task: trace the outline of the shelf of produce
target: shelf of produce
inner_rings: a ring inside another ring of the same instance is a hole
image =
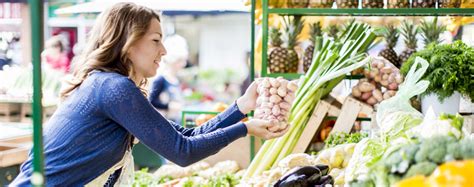
[[[349,15],[356,16],[449,16],[447,15],[456,16],[474,16],[474,8],[443,8],[439,9],[427,8],[411,8],[389,9],[341,9],[319,8],[274,8],[272,9],[268,9],[268,14],[294,15],[300,15],[323,16],[345,16]]]

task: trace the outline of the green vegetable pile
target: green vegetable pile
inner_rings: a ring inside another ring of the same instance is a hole
[[[424,94],[428,95],[432,93],[438,95],[438,99],[441,101],[450,96],[456,91],[457,91],[463,95],[469,96],[472,102],[474,102],[474,49],[461,41],[455,41],[454,43],[441,45],[431,44],[427,48],[412,55],[408,60],[401,68],[401,73],[406,75],[414,62],[416,57],[421,57],[425,59],[429,62],[429,67],[423,77],[424,80],[430,81],[429,87]]]
[[[240,177],[230,173],[225,174],[216,176],[209,179],[205,179],[201,177],[196,176],[188,177],[181,179],[185,182],[182,183],[184,187],[232,187],[237,185],[240,181]],[[147,168],[140,170],[135,172],[133,187],[140,187],[157,186],[170,181],[174,179],[168,176],[158,177],[148,172]]]
[[[351,143],[357,143],[361,141],[364,137],[365,138],[369,136],[365,133],[359,133],[361,132],[353,133],[348,133],[339,132],[335,133],[332,133],[325,141],[325,149],[329,148],[334,147],[337,145]]]
[[[162,183],[164,183],[173,180],[173,178],[168,176],[162,177],[157,177],[150,173],[148,173],[148,168],[145,168],[138,171],[135,171],[133,187],[141,187],[156,186]]]
[[[362,183],[366,186],[372,186],[370,184],[377,186],[390,186],[390,184],[394,184],[403,179],[418,175],[423,175],[428,176],[441,164],[448,161],[459,160],[474,159],[474,140],[469,138],[458,140],[450,136],[436,136],[426,139],[412,139],[411,142],[388,150],[383,156],[383,158],[372,167],[369,175],[371,180],[358,183]]]

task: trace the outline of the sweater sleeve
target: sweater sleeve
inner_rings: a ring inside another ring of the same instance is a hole
[[[239,109],[236,103],[234,103],[224,111],[220,113],[215,117],[205,123],[201,126],[196,128],[185,128],[171,121],[170,122],[174,127],[177,131],[181,132],[183,135],[188,136],[193,136],[207,133],[212,132],[218,129],[227,127],[233,124],[237,123],[241,120],[246,117]]]
[[[148,101],[141,93],[139,89],[134,85],[132,81],[125,77],[115,77],[105,80],[97,91],[98,101],[105,116],[118,123],[146,145],[169,160],[181,166],[186,166],[205,158],[216,153],[233,141],[246,135],[247,130],[244,124],[240,122],[232,125],[226,124],[226,128],[221,128],[211,132],[188,137],[177,131],[170,122],[163,117]],[[220,126],[218,123],[213,125]],[[231,122],[225,120],[222,122]]]
[[[164,81],[165,81],[163,77],[162,78],[161,76],[154,80],[153,80],[150,91],[150,94],[148,98],[151,103],[155,108],[160,109],[165,109],[165,110],[169,108],[169,106],[167,103],[163,103],[160,99],[160,95],[164,90]]]

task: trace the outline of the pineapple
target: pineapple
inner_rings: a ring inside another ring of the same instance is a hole
[[[412,0],[412,8],[435,8],[436,0]]]
[[[459,8],[461,4],[461,0],[438,0],[438,4],[439,8]]]
[[[358,0],[336,0],[337,9],[338,8],[358,8]]]
[[[270,32],[271,46],[268,56],[269,67],[271,73],[297,73],[299,61],[298,55],[294,48],[297,44],[297,38],[302,29],[303,25],[303,21],[301,20],[301,16],[295,16],[291,22],[289,16],[284,19],[284,31],[285,36],[286,48],[281,46],[283,42],[281,38],[281,33],[275,28],[271,28]]]
[[[299,59],[297,52],[295,50],[295,46],[298,44],[297,39],[298,41],[298,36],[301,31],[303,27],[303,21],[300,16],[294,16],[291,22],[289,17],[286,17],[285,22],[285,28],[286,40],[287,48],[286,48],[288,55],[286,61],[285,69],[285,73],[297,73],[298,69]]]
[[[363,0],[363,5],[362,3],[363,8],[383,8],[384,6],[384,0]]]
[[[331,8],[334,2],[334,0],[309,0],[309,4],[308,7],[311,8]]]
[[[338,41],[339,37],[338,39],[339,30],[340,30],[338,26],[336,25],[329,25],[326,30],[327,33],[329,37],[331,37],[335,40],[333,41]]]
[[[397,54],[394,50],[393,48],[394,48],[397,42],[399,35],[397,28],[396,29],[394,25],[390,25],[386,27],[385,27],[383,31],[382,35],[385,39],[387,43],[387,47],[380,52],[379,55],[383,57],[389,61],[397,67],[400,67],[400,62],[399,58]]]
[[[416,52],[417,43],[416,36],[418,32],[418,31],[413,23],[410,23],[406,21],[404,21],[402,25],[402,29],[401,33],[405,39],[404,41],[406,46],[406,50],[405,50],[401,53],[399,57],[402,64],[407,61],[410,56],[414,53]]]
[[[268,56],[269,68],[271,73],[283,73],[285,68],[285,63],[288,55],[288,51],[281,46],[282,45],[281,32],[276,28],[270,28],[270,32],[269,34],[270,40],[270,44],[271,46],[268,52]]]
[[[308,71],[310,66],[311,66],[313,55],[314,50],[314,46],[317,37],[322,37],[322,33],[321,26],[320,22],[316,22],[318,23],[313,23],[310,27],[311,32],[311,36],[310,39],[311,43],[306,49],[304,53],[303,62],[303,66],[304,72],[306,72]]]
[[[290,8],[307,8],[309,3],[309,0],[287,0],[287,6]]]
[[[409,0],[388,0],[388,8],[409,8],[410,4]]]
[[[440,34],[446,30],[446,26],[437,24],[437,18],[436,16],[433,20],[433,22],[429,22],[425,20],[423,21],[422,22],[420,28],[422,34],[423,40],[425,45],[428,45],[432,43],[437,43],[441,42],[439,39]]]

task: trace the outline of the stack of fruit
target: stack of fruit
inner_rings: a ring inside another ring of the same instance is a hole
[[[439,0],[438,2],[439,8],[459,8],[461,4],[461,0]]]
[[[276,132],[280,130],[286,129],[289,115],[290,108],[292,103],[295,98],[295,92],[298,87],[295,81],[289,81],[281,77],[275,78],[270,78],[265,78],[257,79],[258,88],[257,91],[258,95],[257,102],[257,108],[255,111],[255,118],[259,119],[272,120],[278,120],[279,125],[269,130]]]
[[[337,9],[338,8],[358,8],[358,0],[336,0]]]
[[[363,0],[363,2],[362,7],[365,8],[383,8],[384,6],[384,0]]]
[[[436,0],[412,0],[412,8],[435,8]]]
[[[410,4],[409,0],[388,0],[388,8],[409,8]]]
[[[307,8],[309,1],[310,0],[287,0],[287,7],[292,8]]]
[[[334,0],[309,0],[309,4],[308,7],[311,8],[331,8],[333,6]]]
[[[270,46],[268,57],[269,67],[271,73],[297,73],[298,69],[299,59],[298,54],[295,50],[295,46],[297,46],[298,35],[299,35],[303,27],[303,21],[300,16],[294,16],[293,18],[287,17],[284,18],[284,29],[286,37],[286,47],[282,47],[283,41],[281,38],[281,34],[279,30],[275,28],[271,28],[270,33]]]

